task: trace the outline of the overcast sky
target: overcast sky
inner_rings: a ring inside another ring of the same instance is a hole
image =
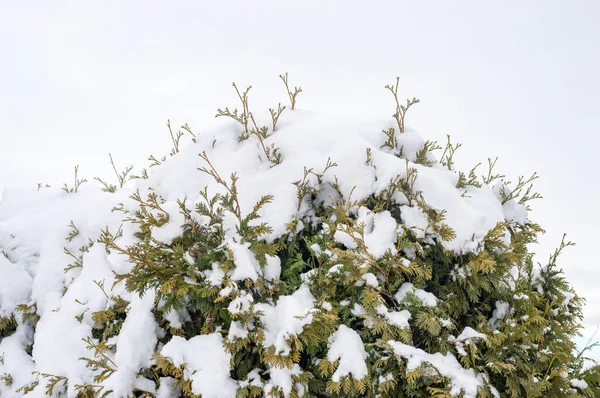
[[[256,108],[266,108],[287,100],[277,74],[289,72],[292,83],[304,87],[298,101],[300,108],[365,118],[392,115],[391,96],[382,87],[401,75],[400,94],[423,101],[410,110],[407,123],[426,139],[444,141],[447,133],[462,144],[457,163],[465,169],[499,155],[498,170],[511,177],[539,172],[538,189],[545,198],[535,203],[530,217],[546,229],[537,251],[546,259],[565,231],[577,246],[566,251],[560,262],[578,292],[586,298],[586,338],[600,322],[600,270],[597,253],[600,223],[597,150],[600,139],[597,117],[600,103],[600,2],[596,1],[398,1],[167,1],[0,1],[0,187],[35,186],[38,182],[59,185],[73,179],[73,166],[79,163],[83,177],[112,177],[107,153],[112,153],[118,166],[146,166],[148,154],[162,155],[168,152],[170,139],[164,123],[170,118],[175,126],[187,123],[198,133],[211,121],[217,107],[237,105],[231,82],[252,86],[251,100]]]

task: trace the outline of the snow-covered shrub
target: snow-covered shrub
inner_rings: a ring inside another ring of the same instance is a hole
[[[185,397],[538,397],[593,396],[599,392],[597,368],[585,369],[572,341],[580,326],[582,299],[572,291],[557,265],[558,254],[571,243],[564,241],[544,266],[535,265],[527,247],[543,229],[528,218],[528,202],[539,197],[530,189],[535,176],[511,184],[495,173],[492,160],[483,176],[455,170],[453,157],[459,146],[426,141],[404,126],[406,112],[418,99],[400,103],[397,84],[388,86],[397,107],[392,119],[361,122],[294,109],[300,88],[290,89],[287,75],[282,76],[293,109],[277,105],[264,120],[249,109],[249,90],[236,90],[242,108],[219,110],[217,115],[233,121],[195,135],[187,125],[174,134],[169,124],[173,147],[169,157],[151,159],[153,167],[130,179],[131,167],[117,174],[117,184],[92,185],[75,176],[75,185],[61,190],[45,187],[29,191],[6,189],[0,205],[0,361],[0,396]],[[180,149],[180,139],[188,132],[194,142]]]

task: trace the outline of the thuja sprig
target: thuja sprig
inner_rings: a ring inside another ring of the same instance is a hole
[[[172,126],[171,128],[170,120],[167,120],[167,125],[170,135],[173,146],[168,155],[173,156],[179,152],[180,148],[180,139],[186,134],[182,131],[189,133],[192,137],[192,142],[196,142],[196,135],[187,124],[181,126],[177,133],[173,133]],[[163,156],[158,158],[153,155],[151,155],[147,158],[150,163],[149,168],[160,165],[167,160],[167,156]],[[142,169],[142,170],[140,175],[131,175],[130,179],[149,179],[148,170],[146,168]]]
[[[390,178],[390,180],[387,186],[381,193],[381,198],[384,199],[383,203],[379,203],[373,206],[374,210],[378,211],[387,210],[391,210],[391,207],[394,194],[399,190],[402,190],[401,183],[402,179],[400,175],[396,175],[394,178]]]
[[[549,280],[561,274],[563,274],[563,270],[559,268],[557,262],[559,257],[562,253],[564,249],[570,247],[575,246],[575,243],[571,241],[566,241],[566,233],[564,233],[561,240],[559,247],[555,249],[553,253],[549,256],[547,264],[544,266],[538,262],[537,264],[540,270],[540,274],[545,285],[549,283]],[[544,288],[544,292],[548,290]]]
[[[124,322],[125,317],[128,309],[129,303],[119,295],[115,297],[111,297],[112,305],[105,310],[96,311],[92,314],[91,318],[94,323],[93,326],[93,337],[96,337],[104,341],[106,341],[112,337],[118,335]]]
[[[164,156],[159,159],[157,159],[154,155],[150,155],[148,158],[148,159],[151,163],[149,167],[152,167],[157,166],[163,163],[167,158],[168,157]]]
[[[122,188],[127,180],[127,178],[133,167],[132,165],[125,167],[125,170],[119,173],[113,159],[111,154],[109,154],[110,161],[114,172],[117,177],[118,185],[119,183],[119,188]]]
[[[18,325],[17,321],[13,315],[12,315],[8,317],[0,317],[0,337],[5,337],[10,335],[15,331],[16,331]]]
[[[302,92],[302,88],[300,87],[296,87],[295,86],[293,90],[290,89],[289,83],[288,74],[286,71],[285,75],[279,75],[280,78],[283,82],[285,86],[291,105],[291,110],[295,110],[296,100],[297,95]]]
[[[372,149],[370,148],[366,148],[366,156],[365,165],[369,166],[373,166],[375,168],[377,167],[373,164],[372,153]]]
[[[275,165],[281,163],[281,154],[279,153],[279,149],[274,146],[274,143],[269,146],[265,145],[264,140],[269,137],[268,127],[264,126],[260,128],[258,128],[255,121],[253,116],[251,114],[251,119],[253,123],[254,127],[250,131],[250,135],[255,135],[258,139],[260,143],[267,160]]]
[[[147,160],[151,162],[149,168],[162,164],[168,158],[165,156],[161,157],[163,158],[157,159],[154,155],[150,155]],[[148,169],[144,168],[141,172],[140,175],[133,175],[132,174],[131,179],[147,179],[149,178]]]
[[[78,397],[93,398],[104,398],[111,394],[113,390],[102,393],[102,391],[105,388],[101,385],[83,384],[75,384],[75,390],[78,391]]]
[[[436,162],[429,159],[428,155],[431,151],[442,149],[440,145],[435,141],[426,141],[423,146],[416,154],[416,158],[415,163],[430,167]]]
[[[460,142],[455,145],[451,144],[450,135],[447,135],[447,142],[443,152],[441,156],[440,163],[444,166],[448,168],[448,170],[452,170],[454,164],[453,157],[455,153],[462,145]]]
[[[5,385],[9,387],[12,386],[12,385],[14,381],[12,375],[8,373],[2,373],[4,374],[0,375],[0,381],[2,381],[6,384]]]
[[[105,245],[105,250],[107,254],[110,254],[110,249],[113,249],[122,254],[128,254],[125,250],[115,243],[117,239],[123,236],[123,230],[121,224],[118,229],[114,234],[110,232],[109,228],[107,227],[101,231],[100,236],[97,241],[97,242]]]
[[[72,219],[69,224],[69,226],[71,229],[66,239],[67,241],[71,242],[74,238],[80,234],[80,232],[78,228],[75,225]]]
[[[257,137],[261,145],[263,151],[268,161],[274,164],[281,164],[281,155],[278,150],[274,145],[266,146],[264,140],[269,137],[268,127],[265,126],[261,127],[258,126],[252,113],[249,107],[249,99],[248,94],[252,86],[248,86],[244,92],[240,91],[234,81],[232,84],[242,105],[242,110],[240,111],[236,108],[232,111],[227,107],[223,110],[219,108],[215,117],[228,117],[234,119],[242,125],[243,129],[242,133],[238,139],[240,141],[247,139],[252,135]],[[279,104],[278,110],[270,109],[273,131],[275,130],[278,119],[285,108]]]
[[[46,382],[46,395],[52,396],[55,388],[58,384],[62,382],[63,384],[61,388],[64,394],[66,390],[68,381],[67,377],[45,373],[41,373],[37,371],[32,372],[32,374],[49,380]],[[61,393],[58,394],[61,396]]]
[[[105,282],[104,278],[103,280],[99,281],[94,280],[93,282],[98,286],[106,298],[110,300],[110,297],[107,293],[104,286]]]
[[[482,185],[478,178],[476,174],[475,175],[477,168],[482,164],[479,163],[473,167],[470,171],[468,175],[460,170],[459,173],[459,177],[456,184],[456,188],[460,189],[464,189],[468,186],[472,186],[480,188]],[[461,196],[467,196],[465,191]]]
[[[171,157],[172,156],[179,152],[179,148],[180,140],[184,133],[183,131],[179,130],[174,135],[171,125],[170,120],[167,120],[167,125],[170,135],[172,141],[173,147],[170,153]],[[186,123],[180,128],[187,132],[192,136],[192,141],[196,142],[195,141],[196,135],[192,132],[190,127]]]
[[[217,194],[212,200],[209,200],[205,190],[204,196],[211,207],[218,202],[221,207],[233,213],[239,222],[238,231],[244,238],[256,239],[260,236],[271,232],[272,228],[265,223],[261,223],[257,225],[249,225],[252,221],[260,218],[258,213],[261,208],[272,201],[273,195],[263,195],[254,206],[251,212],[244,216],[242,212],[239,200],[237,186],[238,177],[234,172],[230,177],[231,183],[228,184],[220,175],[210,160],[205,152],[198,155],[207,162],[208,167],[197,168],[198,170],[212,177],[218,184],[223,186],[228,193],[224,195]]]
[[[137,191],[129,197],[138,202],[142,206],[150,208],[158,211],[164,214],[168,219],[168,212],[161,207],[161,203],[159,203],[159,198],[157,194],[153,192],[148,193],[146,201],[141,198],[141,194],[139,190],[135,190]],[[167,219],[165,222],[169,220]]]
[[[593,333],[588,339],[586,343],[582,349],[578,351],[576,358],[578,361],[578,365],[574,366],[573,373],[580,379],[580,374],[584,371],[585,361],[588,360],[588,361],[593,359],[583,355],[588,351],[590,351],[599,346],[600,346],[600,341],[595,340],[597,334],[600,328],[598,325]]]
[[[103,185],[103,191],[113,193],[119,188],[122,188],[127,180],[128,175],[132,170],[134,166],[127,166],[124,171],[120,172],[118,171],[113,158],[111,154],[109,153],[110,162],[114,172],[117,178],[118,183],[118,187],[116,185],[108,183],[98,177],[93,178]]]
[[[315,194],[319,192],[319,189],[311,186],[308,179],[310,175],[314,175],[317,179],[318,185],[322,184],[324,174],[331,168],[337,166],[337,163],[333,162],[328,157],[325,167],[321,173],[315,172],[313,168],[308,168],[304,167],[304,171],[302,180],[296,181],[292,183],[297,186],[297,210],[299,211],[301,207],[303,199],[310,194]]]
[[[76,255],[71,251],[67,248],[65,246],[64,251],[64,253],[70,256],[73,260],[74,261],[66,266],[63,270],[65,273],[71,270],[72,269],[78,268],[82,268],[83,266],[83,255],[78,256]]]
[[[532,200],[542,198],[540,194],[536,192],[532,192],[533,186],[533,181],[537,180],[539,177],[535,171],[527,180],[524,176],[519,176],[516,186],[512,190],[508,190],[505,186],[511,183],[507,181],[506,185],[503,185],[500,194],[502,198],[502,204],[503,204],[511,200],[519,198],[518,203],[520,204],[524,204]],[[523,194],[523,189],[525,191]]]
[[[32,391],[36,388],[39,383],[40,382],[36,380],[28,384],[24,385],[19,388],[14,392],[18,393],[22,393],[24,395],[25,395]]]
[[[37,313],[37,303],[27,304],[23,303],[16,306],[16,312],[20,312],[21,316],[22,323],[26,323],[30,318],[35,326],[40,317]]]
[[[380,148],[384,148],[386,147],[392,150],[393,151],[397,150],[397,144],[398,146],[397,139],[395,129],[393,127],[386,129],[382,130],[382,131],[387,138],[385,142],[381,146]]]
[[[403,176],[399,174],[389,180],[386,188],[381,191],[380,199],[374,198],[373,208],[379,211],[386,210],[391,210],[393,215],[395,212],[392,206],[393,198],[396,193],[399,192],[403,193],[406,197],[408,201],[408,206],[412,206],[414,201],[420,197],[422,191],[415,191],[415,185],[418,173],[417,169],[409,166],[409,160],[405,159],[406,168],[405,175]]]
[[[426,203],[421,194],[417,200],[417,205],[428,218],[428,227],[423,231],[425,234],[429,233],[430,229],[439,236],[442,241],[450,241],[456,238],[456,232],[448,225],[443,223],[446,219],[447,211],[444,209],[439,211],[429,207]]]
[[[395,85],[386,85],[385,88],[389,90],[392,94],[394,98],[396,106],[396,110],[393,116],[397,122],[400,133],[404,133],[405,129],[405,120],[406,114],[409,108],[414,105],[420,102],[420,100],[414,97],[412,100],[406,99],[406,105],[400,103],[398,96],[399,77],[396,77],[396,81]]]
[[[64,253],[71,257],[74,260],[64,268],[64,272],[67,272],[72,269],[77,268],[82,268],[83,264],[83,258],[85,253],[89,252],[89,249],[93,246],[94,242],[88,238],[88,244],[84,245],[77,250],[82,254],[77,255],[70,250],[64,246]]]
[[[166,201],[154,192],[149,192],[144,200],[139,190],[136,190],[129,198],[137,202],[138,206],[134,213],[125,208],[124,204],[120,203],[111,210],[125,213],[124,222],[130,222],[139,226],[139,230],[134,232],[134,236],[139,239],[144,240],[151,237],[151,233],[152,227],[160,227],[169,222],[170,218],[170,214],[162,206]],[[113,245],[115,238],[107,230],[102,230],[99,242],[104,244],[108,247]]]
[[[128,218],[124,221],[131,221],[134,223],[142,224],[141,220],[145,221],[150,225],[159,227],[165,224],[169,221],[170,217],[169,213],[160,206],[165,202],[163,198],[158,196],[155,192],[149,192],[147,195],[145,201],[141,196],[140,190],[136,190],[136,192],[130,196],[131,199],[139,203],[139,209],[135,215],[138,218]],[[152,212],[152,211],[158,212],[156,214]]]
[[[69,187],[66,183],[63,186],[62,190],[66,192],[67,193],[77,193],[80,186],[88,180],[84,179],[79,179],[78,176],[78,169],[78,165],[74,167],[74,183],[73,187]]]
[[[277,123],[281,115],[286,108],[286,107],[281,105],[281,103],[279,103],[277,109],[277,110],[270,108],[269,111],[271,115],[272,121],[272,132],[275,132]]]
[[[249,138],[249,124],[251,115],[249,109],[249,104],[248,93],[253,86],[248,86],[244,92],[240,92],[235,82],[231,83],[237,94],[239,99],[242,104],[242,108],[241,112],[235,107],[232,112],[227,106],[224,110],[218,108],[215,117],[228,117],[233,119],[240,123],[243,127],[243,131],[239,138],[240,141]]]
[[[86,362],[86,368],[97,369],[101,369],[100,373],[94,376],[93,382],[100,383],[106,379],[118,369],[117,364],[105,353],[111,350],[116,346],[113,344],[109,344],[102,341],[95,343],[90,336],[81,340],[87,343],[86,350],[94,350],[94,358],[81,357],[78,359]]]
[[[482,175],[482,180],[485,184],[489,185],[494,181],[497,179],[501,179],[505,178],[505,175],[499,174],[500,173],[496,174],[495,175],[493,171],[498,159],[498,157],[496,157],[492,162],[492,158],[488,158],[488,171],[487,175]]]
[[[411,206],[413,205],[413,201],[417,199],[421,192],[419,191],[415,191],[415,185],[417,177],[417,169],[409,166],[409,161],[410,160],[406,159],[406,177],[399,179],[399,186],[402,191],[406,196],[408,200],[408,205]]]
[[[231,202],[231,205],[226,206],[231,212],[235,214],[237,218],[241,221],[242,215],[237,193],[237,182],[238,178],[235,172],[230,176],[231,184],[227,184],[221,177],[216,169],[208,157],[207,152],[203,152],[198,155],[208,164],[209,168],[204,167],[198,168],[198,170],[211,176],[216,182],[224,187],[227,191],[229,195],[229,200],[226,200],[227,203]]]

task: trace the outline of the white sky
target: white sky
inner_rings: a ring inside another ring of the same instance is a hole
[[[401,75],[401,93],[407,97],[417,96],[423,102],[410,110],[407,123],[427,139],[444,141],[447,133],[462,144],[457,161],[465,169],[499,155],[498,170],[511,177],[536,171],[542,176],[536,186],[545,199],[535,202],[531,217],[549,231],[540,240],[538,252],[546,259],[565,231],[577,246],[566,251],[560,262],[578,292],[588,299],[585,322],[587,337],[600,322],[600,270],[597,253],[600,223],[597,150],[600,138],[596,117],[600,103],[600,23],[600,2],[593,0],[483,2],[479,1],[293,1],[126,1],[0,1],[0,186],[34,186],[39,182],[59,185],[73,178],[73,165],[80,164],[80,173],[89,180],[96,176],[112,178],[107,153],[112,153],[119,167],[129,164],[146,167],[148,154],[166,155],[170,141],[165,125],[167,117],[177,126],[187,122],[198,132],[211,121],[217,107],[237,105],[231,82],[253,86],[250,99],[258,110],[287,101],[277,75],[289,71],[291,80],[305,89],[298,99],[301,108],[361,117],[392,115],[391,96],[382,87]]]

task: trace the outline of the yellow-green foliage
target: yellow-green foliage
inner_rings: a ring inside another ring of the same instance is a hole
[[[452,240],[457,235],[445,222],[445,210],[431,208],[415,188],[418,172],[406,159],[406,173],[391,180],[378,194],[359,201],[342,195],[336,183],[329,186],[337,193],[329,204],[310,200],[325,188],[322,176],[337,165],[329,159],[321,170],[304,169],[304,177],[296,182],[298,210],[303,203],[311,207],[311,218],[292,220],[285,234],[272,242],[264,239],[272,228],[260,220],[259,211],[273,199],[268,195],[261,197],[250,212],[242,213],[237,190],[238,176],[222,176],[205,153],[199,154],[204,164],[197,172],[209,175],[223,188],[220,194],[201,192],[202,200],[193,206],[183,197],[178,203],[185,220],[183,234],[168,244],[152,239],[151,230],[169,222],[169,213],[162,208],[164,200],[152,192],[144,198],[138,191],[131,198],[140,205],[134,213],[121,206],[125,223],[137,224],[136,242],[124,248],[115,243],[121,232],[103,231],[100,241],[108,251],[123,254],[135,265],[129,273],[117,276],[117,281],[125,280],[128,290],[141,294],[157,288],[156,321],[165,331],[158,344],[165,344],[175,335],[189,339],[199,334],[222,333],[226,349],[231,353],[231,377],[241,382],[238,397],[285,396],[279,387],[266,391],[270,369],[300,367],[290,396],[325,397],[450,397],[450,381],[426,362],[410,370],[405,359],[395,354],[387,342],[399,341],[430,353],[452,354],[467,368],[480,375],[484,385],[478,393],[483,397],[492,397],[495,390],[503,397],[540,397],[593,396],[598,393],[598,369],[585,371],[572,341],[580,326],[582,299],[575,295],[558,268],[557,257],[570,243],[564,241],[544,267],[536,267],[527,248],[543,230],[534,223],[503,222],[491,229],[475,253],[460,254],[444,249],[443,242]],[[255,302],[274,303],[280,297],[294,292],[305,282],[317,301],[312,321],[299,335],[288,337],[289,355],[267,345],[259,311],[252,306],[247,312],[233,314],[227,309],[239,290],[250,292]],[[401,229],[394,244],[396,249],[376,258],[365,244],[365,227],[356,213],[361,206],[375,213],[389,212],[401,226],[403,214],[393,198],[399,192],[405,196],[409,206],[417,206],[425,215],[429,225],[422,231]],[[267,256],[277,256],[282,264],[281,280],[231,280],[226,274],[235,267],[231,251],[222,248],[225,210],[236,217],[242,243],[247,243],[262,267],[267,265]],[[100,384],[117,366],[104,353],[112,348],[108,340],[118,333],[127,311],[127,302],[118,296],[106,310],[93,313],[94,338],[87,341],[95,356],[81,359],[98,371],[95,382]],[[346,375],[336,382],[331,378],[340,363],[327,360],[329,337],[343,324],[357,332],[364,343],[368,375],[358,380]],[[257,125],[248,104],[249,88],[242,92],[233,84],[243,108],[219,110],[217,115],[234,119],[242,126],[240,141],[256,135],[272,168],[282,161],[278,150],[265,144],[269,129]],[[190,380],[186,378],[185,364],[178,367],[157,353],[153,366],[141,373],[159,383],[161,377],[173,377],[182,396],[194,397]],[[449,140],[444,149],[434,142],[427,142],[417,154],[416,162],[422,166],[454,169],[455,146]],[[487,176],[477,177],[474,167],[469,173],[459,172],[456,187],[466,196],[470,187],[480,187],[504,176],[493,173],[494,162],[490,161]],[[515,200],[522,205],[540,196],[530,191],[535,175],[501,191],[504,201]],[[437,306],[427,307],[411,294],[400,303],[393,297],[405,281],[438,297]],[[395,98],[395,118],[400,132],[404,131],[405,114],[417,99],[402,103],[398,98],[398,84],[386,86]],[[224,295],[202,275],[216,263],[225,275],[221,286],[236,285],[236,289]],[[382,306],[396,311],[407,310],[411,315],[408,328],[392,324],[381,310]],[[171,328],[164,316],[170,309],[185,310],[191,317],[179,328]],[[384,131],[385,147],[402,159],[403,153],[393,129]],[[245,338],[226,339],[233,321],[245,326],[252,325]],[[469,326],[487,337],[461,342],[453,338]],[[334,240],[338,230],[353,238],[356,247],[350,249]],[[506,303],[512,310],[492,325],[492,321],[498,303]],[[93,386],[80,386],[81,396],[100,396],[106,392]],[[300,88],[290,90],[287,74],[283,77],[293,110]],[[590,387],[584,390],[571,388],[569,379],[584,379]],[[284,109],[280,103],[277,110],[271,110],[273,132]],[[13,319],[0,319],[0,333],[10,332]],[[366,273],[378,276],[378,287],[362,283]],[[49,380],[48,389],[59,386],[63,380],[51,375],[41,375]],[[176,154],[181,135],[171,132]],[[121,187],[128,171],[117,173]],[[367,150],[366,165],[372,165],[371,151]],[[201,224],[191,213],[195,212],[206,219]],[[75,192],[80,182],[75,176],[75,187],[66,190]],[[317,185],[307,183],[311,177],[317,177]],[[365,310],[361,313],[352,310],[356,305]],[[106,184],[108,192],[117,188]]]

